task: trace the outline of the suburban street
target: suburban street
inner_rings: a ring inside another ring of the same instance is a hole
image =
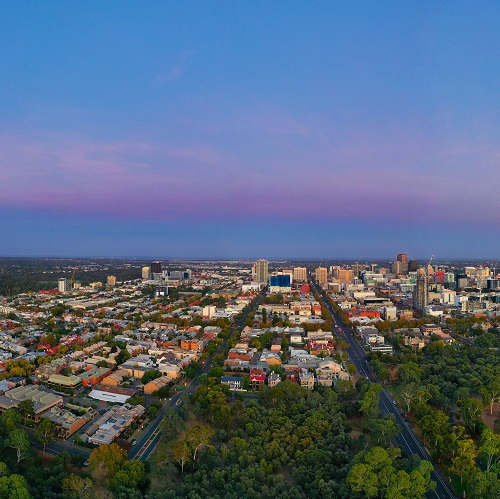
[[[174,394],[159,412],[157,416],[137,439],[136,445],[131,448],[129,452],[129,458],[144,461],[151,455],[161,438],[161,434],[159,428],[165,412],[169,408],[173,408],[176,410],[180,410],[197,388],[199,383],[199,376],[206,374],[211,370],[213,357],[211,355],[205,362],[201,369],[190,383],[185,390]],[[223,341],[216,352],[222,351],[226,346],[229,339],[237,328],[242,328],[248,316],[260,303],[261,298],[260,294],[243,313],[241,317],[232,326],[232,331]]]
[[[408,456],[415,454],[421,458],[427,460],[433,464],[434,470],[432,474],[432,478],[436,483],[436,490],[427,494],[428,499],[452,499],[456,497],[451,491],[446,479],[434,463],[426,449],[420,442],[418,438],[406,420],[402,416],[396,405],[394,400],[384,387],[380,397],[380,407],[383,412],[392,414],[396,417],[396,422],[401,428],[400,434],[396,437],[395,442],[403,451]],[[366,377],[370,382],[378,382],[377,377],[365,359],[365,352],[354,336],[351,329],[343,324],[340,319],[326,299],[323,291],[314,283],[311,284],[332,317],[332,322],[338,335],[349,344],[349,348],[346,350],[350,360],[355,366],[359,374]]]

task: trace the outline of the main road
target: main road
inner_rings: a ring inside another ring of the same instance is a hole
[[[186,389],[173,395],[166,404],[162,407],[157,416],[137,439],[135,444],[129,452],[129,459],[137,459],[143,461],[147,459],[154,450],[161,438],[160,425],[165,413],[168,408],[173,408],[178,411],[188,400],[190,395],[194,393],[199,384],[199,377],[203,374],[207,374],[211,368],[214,355],[225,349],[228,341],[238,328],[242,328],[248,316],[260,303],[262,295],[258,295],[254,300],[242,313],[238,320],[232,326],[230,334],[225,338],[215,353],[205,361],[204,365],[193,379]]]
[[[432,460],[427,450],[421,443],[413,430],[398,409],[394,400],[384,387],[380,397],[380,407],[383,412],[394,415],[397,422],[401,428],[401,432],[395,439],[397,444],[407,456],[417,455],[422,459],[429,461],[433,465],[434,469],[431,474],[432,478],[436,483],[436,490],[427,493],[428,499],[455,499],[456,497],[451,490],[446,479]],[[311,285],[318,295],[332,318],[332,323],[341,339],[345,340],[350,345],[346,351],[351,362],[355,365],[357,372],[372,382],[378,382],[377,378],[373,370],[366,360],[364,350],[354,336],[351,328],[347,327],[341,322],[340,318],[326,298],[323,290],[318,287],[315,283],[311,283]]]

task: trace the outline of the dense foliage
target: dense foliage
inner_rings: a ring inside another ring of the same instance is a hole
[[[286,381],[272,388],[265,387],[260,390],[258,400],[228,402],[228,392],[220,385],[205,385],[200,387],[195,395],[195,412],[208,422],[209,426],[195,426],[183,434],[183,422],[173,414],[168,417],[173,423],[164,426],[170,440],[174,436],[173,425],[182,436],[172,446],[172,458],[178,467],[178,482],[167,490],[156,492],[155,498],[205,497],[218,498],[253,498],[280,497],[284,498],[365,497],[363,491],[355,486],[356,478],[349,478],[354,465],[360,463],[361,455],[354,460],[356,444],[351,435],[350,417],[359,418],[358,403],[343,398],[340,392],[346,392],[345,387],[335,390],[308,391],[293,383]],[[395,475],[407,477],[404,485],[420,483],[420,490],[426,491],[430,485],[429,470],[418,461],[412,462],[400,458],[397,448],[391,455],[390,465]],[[361,400],[370,399],[377,405],[379,392],[376,385],[365,384]],[[416,497],[414,486],[399,496],[403,498]],[[381,485],[379,497],[390,497]],[[374,439],[363,441],[370,446]],[[350,396],[355,395],[357,391],[350,389]],[[214,425],[216,429],[210,430],[210,425]]]

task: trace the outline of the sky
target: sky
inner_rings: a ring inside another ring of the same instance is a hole
[[[165,258],[391,258],[403,251],[414,257],[500,259],[500,2],[294,1],[109,1],[2,2],[0,15],[0,256],[147,256]]]

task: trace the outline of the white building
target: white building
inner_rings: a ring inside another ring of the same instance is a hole
[[[65,278],[59,278],[58,283],[58,290],[60,293],[64,293],[68,291],[69,289],[69,283],[67,279]]]

